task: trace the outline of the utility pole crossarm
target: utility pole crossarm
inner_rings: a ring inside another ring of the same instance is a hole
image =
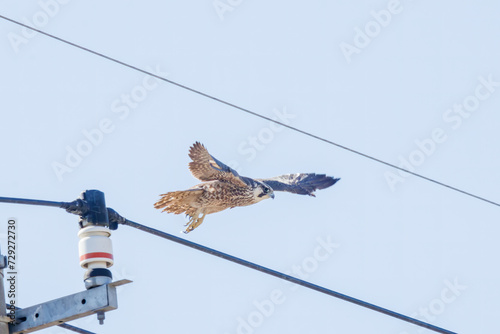
[[[63,297],[47,302],[21,309],[16,311],[16,318],[22,322],[13,325],[9,325],[10,334],[30,333],[41,329],[46,328],[77,319],[100,312],[104,312],[117,309],[117,301],[116,286],[129,283],[129,280],[122,280]]]

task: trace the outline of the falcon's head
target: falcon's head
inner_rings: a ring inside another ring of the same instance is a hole
[[[253,189],[253,193],[255,202],[258,202],[265,199],[269,198],[273,198],[274,200],[274,193],[272,188],[268,185],[263,182],[257,181],[255,182],[255,186]]]

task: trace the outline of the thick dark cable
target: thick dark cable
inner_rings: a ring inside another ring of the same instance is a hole
[[[343,294],[311,283],[280,272],[259,265],[239,258],[216,250],[187,240],[126,219],[122,219],[120,223],[154,235],[195,249],[221,258],[276,277],[308,288],[358,305],[390,316],[439,333],[448,334],[456,334],[456,333],[424,322],[378,306]]]
[[[67,212],[78,215],[85,215],[88,211],[88,207],[86,203],[82,200],[78,199],[72,202],[60,202],[50,201],[31,199],[18,198],[4,197],[0,197],[0,203],[25,204],[31,205],[46,206],[62,208],[66,210]]]
[[[367,302],[343,294],[311,283],[248,261],[239,258],[216,250],[161,231],[129,220],[120,215],[111,208],[107,208],[108,212],[109,222],[115,224],[123,224],[160,237],[224,259],[247,267],[308,288],[361,306],[390,316],[443,334],[456,334],[456,333],[401,314]],[[57,202],[38,200],[3,197],[0,197],[0,202],[22,204],[38,205],[65,208],[68,212],[76,214],[82,214],[76,212],[86,212],[87,208],[85,203],[81,200],[77,200],[73,202]]]
[[[0,202],[6,203],[21,204],[35,205],[44,206],[48,206],[61,208],[65,208],[65,206],[69,203],[63,202],[47,201],[43,200],[29,199],[18,198],[4,197],[0,197]]]
[[[96,334],[96,333],[82,329],[78,327],[73,326],[65,323],[57,325],[58,326],[65,329],[81,334]]]
[[[300,129],[270,118],[234,104],[176,82],[165,78],[150,72],[95,51],[71,42],[38,29],[32,27],[1,15],[0,18],[32,30],[54,39],[106,59],[132,69],[151,76],[197,94],[216,101],[223,104],[227,105],[244,112],[269,121],[290,129],[310,137],[340,148],[390,167],[410,174],[425,180],[461,193],[496,206],[500,206],[500,203],[496,202],[449,185],[436,180],[411,171],[369,155],[342,145],[321,137]]]

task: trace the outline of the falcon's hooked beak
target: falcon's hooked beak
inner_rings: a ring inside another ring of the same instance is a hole
[[[269,194],[270,198],[274,199],[275,197],[274,193],[273,192]]]

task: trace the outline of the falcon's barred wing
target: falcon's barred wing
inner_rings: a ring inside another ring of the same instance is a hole
[[[193,161],[189,163],[189,168],[193,176],[202,181],[224,180],[243,186],[247,185],[242,179],[236,171],[218,160],[214,157],[210,155],[206,148],[200,142],[196,142],[190,149],[189,156]]]
[[[324,174],[304,173],[296,173],[294,174],[287,174],[267,179],[256,179],[259,181],[263,182],[271,187],[275,191],[284,191],[299,194],[314,196],[313,192],[318,189],[323,189],[331,186],[341,179],[331,177]]]

